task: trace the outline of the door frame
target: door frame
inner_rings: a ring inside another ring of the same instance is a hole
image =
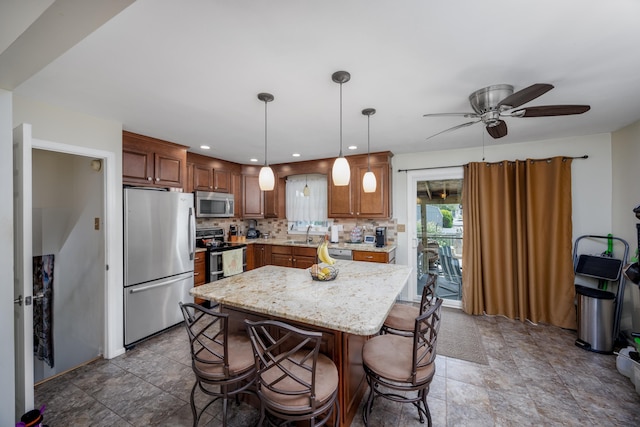
[[[122,264],[114,261],[122,253],[117,249],[116,238],[117,230],[121,229],[122,212],[116,212],[116,198],[121,197],[121,193],[117,191],[119,187],[117,178],[116,169],[115,153],[107,151],[33,138],[31,148],[61,153],[89,157],[102,160],[104,173],[103,186],[104,249],[105,257],[104,286],[105,320],[104,318],[103,355],[106,359],[110,359],[126,352],[121,341],[115,338],[122,337],[123,322],[122,317],[123,304],[122,291],[122,282],[117,279],[123,277],[117,274],[117,268],[110,268]]]
[[[456,167],[436,168],[427,168],[420,170],[413,170],[407,171],[407,250],[409,265],[413,267],[413,271],[417,271],[417,246],[418,248],[417,235],[416,200],[417,188],[417,182],[422,181],[452,179],[463,179],[464,169],[461,165]],[[410,276],[408,292],[408,297],[409,301],[419,301],[421,296],[417,294],[417,273]],[[458,308],[462,308],[462,301],[444,300],[443,306]]]
[[[115,357],[125,352],[122,340],[123,332],[123,325],[122,312],[123,308],[122,285],[122,262],[116,261],[122,252],[118,250],[118,230],[122,230],[122,213],[116,211],[116,198],[120,197],[118,176],[116,172],[116,160],[115,153],[107,151],[31,138],[31,151],[37,149],[87,157],[101,160],[104,172],[103,187],[103,210],[105,267],[103,284],[104,294],[105,314],[103,336],[103,356],[108,359]],[[33,375],[27,375],[23,372],[15,372],[14,382],[21,378],[29,382],[24,384],[25,388],[33,390]],[[23,183],[31,186],[32,165],[28,164],[28,170],[23,171],[24,176]],[[25,405],[25,412],[34,408],[33,393],[29,393]],[[33,370],[33,363],[27,367],[15,360],[16,368]],[[31,230],[29,230],[27,244],[31,246]],[[22,414],[16,413],[14,417],[19,418]],[[14,340],[12,347],[17,346]]]

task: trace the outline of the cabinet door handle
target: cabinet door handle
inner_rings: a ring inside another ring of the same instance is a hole
[[[152,181],[152,177],[148,176],[150,177],[147,177],[148,182],[149,181]]]
[[[200,273],[198,272],[194,272],[193,275],[196,276],[200,275]]]
[[[373,259],[373,256],[366,256],[367,259]]]
[[[158,177],[156,177],[155,180],[157,182],[161,179]]]

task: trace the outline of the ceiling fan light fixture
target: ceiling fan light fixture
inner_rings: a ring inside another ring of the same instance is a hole
[[[257,96],[259,100],[264,102],[265,106],[265,158],[264,165],[261,169],[259,175],[259,186],[262,191],[272,191],[275,186],[275,177],[273,171],[269,166],[267,160],[267,103],[274,100],[274,95],[267,93],[259,93]]]
[[[338,71],[332,74],[332,80],[340,85],[340,148],[339,155],[334,162],[332,169],[332,178],[334,186],[344,186],[349,185],[351,172],[349,164],[347,160],[343,155],[342,150],[342,84],[348,82],[350,79],[350,74],[345,71]]]
[[[376,191],[377,181],[375,175],[370,168],[370,116],[375,114],[376,110],[372,108],[368,108],[363,110],[362,109],[362,114],[367,116],[367,172],[364,174],[362,186],[365,193],[372,193]]]

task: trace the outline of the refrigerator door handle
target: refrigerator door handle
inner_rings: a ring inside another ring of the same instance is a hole
[[[195,254],[195,236],[196,232],[195,219],[194,210],[191,206],[189,209],[189,233],[188,240],[189,238],[190,256],[190,260],[194,260]]]
[[[129,293],[132,294],[149,290],[170,285],[171,284],[182,281],[186,278],[182,277],[178,277],[180,278],[175,278],[164,282],[151,285],[142,287],[135,287],[129,290]]]

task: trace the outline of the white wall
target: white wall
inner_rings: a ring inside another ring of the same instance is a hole
[[[572,166],[572,184],[573,232],[574,239],[582,234],[607,234],[612,232],[611,193],[612,184],[611,165],[611,139],[609,134],[587,136],[516,144],[497,145],[486,145],[484,151],[484,160],[488,162],[530,158],[543,158],[555,156],[590,156],[585,160],[574,160]],[[399,169],[405,169],[454,166],[483,160],[483,153],[481,148],[405,154],[396,154],[393,158],[393,194],[394,214],[399,226],[407,223],[407,177],[405,172],[398,172]],[[409,264],[410,247],[407,233],[398,232],[397,263]]]
[[[640,204],[640,121],[612,134],[612,145],[613,181],[612,192],[613,196],[612,211],[613,224],[612,229],[613,234],[626,240],[630,247],[630,258],[634,256],[638,243],[636,224],[640,222],[633,213],[633,209]],[[628,281],[626,288],[621,321],[621,330],[631,329],[640,333],[640,288]]]
[[[101,223],[98,231],[94,229],[94,218],[103,219],[103,171],[98,172],[91,169],[91,158],[35,149],[33,153],[33,256],[54,254],[53,307],[53,331],[54,367],[50,368],[44,361],[34,359],[34,381],[38,382],[58,373],[63,372],[101,355],[104,339],[105,275],[104,270],[105,261],[103,228]]]
[[[118,122],[95,117],[21,97],[15,96],[13,100],[13,126],[23,123],[30,123],[33,127],[33,138],[69,146],[77,146],[80,152],[93,151],[103,152],[112,159],[105,166],[105,181],[111,183],[111,193],[107,192],[107,214],[105,218],[105,232],[109,237],[107,245],[106,260],[108,264],[106,298],[108,306],[107,314],[105,357],[110,358],[124,352],[123,341],[123,297],[122,284],[123,280],[122,229],[122,125]]]
[[[3,385],[0,389],[0,425],[5,426],[15,425],[14,413],[15,409],[15,392],[13,386],[15,382],[14,346],[9,344],[14,342],[13,316],[14,310],[14,291],[13,284],[14,278],[13,267],[14,263],[13,248],[13,183],[12,116],[12,96],[11,92],[0,89],[0,180],[3,184],[0,188],[0,269],[2,273],[2,281],[0,287],[0,342],[4,343],[0,347],[0,375]]]

